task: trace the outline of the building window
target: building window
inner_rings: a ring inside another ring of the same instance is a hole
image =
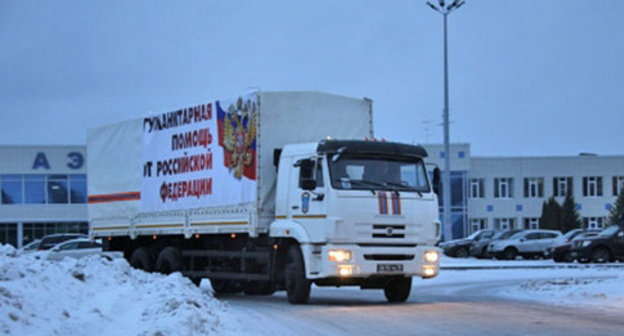
[[[4,205],[15,204],[84,204],[87,202],[87,180],[86,175],[82,174],[70,175],[45,175],[28,174],[24,175],[0,175],[0,187],[1,193],[0,204]]]
[[[68,179],[67,175],[49,175],[47,181],[47,203],[54,204],[65,204],[69,203],[68,183]]]
[[[583,219],[584,225],[586,229],[603,229],[604,227],[604,223],[605,221],[603,217],[583,217]]]
[[[471,226],[471,233],[480,230],[486,229],[487,227],[487,219],[485,218],[474,218],[470,220]]]
[[[573,178],[571,177],[554,177],[553,180],[553,195],[556,197],[564,197],[566,196],[568,192],[573,193]]]
[[[25,200],[25,204],[46,204],[45,181],[45,175],[25,175],[24,178]]]
[[[539,229],[539,218],[524,218],[524,228],[527,229]]]
[[[624,176],[614,176],[613,179],[613,196],[618,196],[621,191],[624,190]]]
[[[485,189],[484,188],[484,179],[480,178],[478,179],[470,179],[470,198],[483,198],[485,197],[484,193]]]
[[[69,175],[70,187],[70,203],[75,204],[86,203],[87,197],[87,192],[86,175]],[[322,178],[322,172],[319,170],[317,174],[317,186],[322,186],[323,179]]]
[[[524,178],[524,198],[539,198],[543,197],[544,191],[544,178]]]
[[[22,189],[22,175],[0,175],[1,199],[1,204],[21,204],[23,196]]]
[[[511,178],[495,178],[494,181],[494,197],[497,198],[509,198],[513,197],[513,179]]]
[[[590,197],[598,197],[603,195],[602,186],[602,177],[590,176],[592,177],[583,177],[583,196]]]
[[[495,218],[494,221],[494,229],[505,230],[510,230],[515,229],[515,218]]]

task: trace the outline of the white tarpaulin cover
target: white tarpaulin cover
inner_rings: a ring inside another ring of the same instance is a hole
[[[120,234],[130,227],[130,223],[163,227],[183,222],[185,217],[192,223],[210,221],[210,216],[217,216],[216,222],[227,221],[227,215],[233,207],[247,213],[237,214],[251,219],[249,230],[264,231],[273,219],[275,208],[276,169],[273,162],[275,150],[290,144],[309,142],[317,143],[328,136],[338,139],[362,139],[373,136],[372,123],[372,102],[367,99],[357,99],[317,92],[260,92],[228,100],[218,100],[188,108],[105,126],[89,131],[87,142],[88,152],[88,172],[89,218],[94,232],[104,236],[109,228]],[[230,227],[216,228],[220,233],[230,229]]]

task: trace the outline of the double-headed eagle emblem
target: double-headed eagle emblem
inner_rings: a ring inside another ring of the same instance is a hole
[[[230,155],[226,155],[225,165],[232,171],[235,178],[239,179],[243,176],[245,168],[250,166],[254,160],[255,155],[253,146],[256,136],[257,104],[251,100],[244,101],[240,97],[235,104],[231,104],[225,114],[223,122],[223,144],[224,150]]]

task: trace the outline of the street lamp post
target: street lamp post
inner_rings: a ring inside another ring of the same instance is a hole
[[[460,8],[466,2],[462,0],[454,0],[451,4],[446,5],[444,0],[439,0],[439,5],[435,5],[428,1],[426,5],[443,15],[444,55],[444,103],[443,118],[444,140],[444,169],[442,179],[443,188],[442,192],[443,196],[443,220],[445,240],[452,240],[452,227],[450,209],[451,196],[450,193],[450,155],[449,132],[449,96],[448,73],[448,57],[447,34],[447,16],[453,11]]]

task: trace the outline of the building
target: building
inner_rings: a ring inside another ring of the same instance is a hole
[[[471,157],[469,144],[452,144],[451,149],[451,208],[453,227],[453,238],[463,237],[477,230],[486,228],[501,229],[531,229],[538,228],[544,201],[553,196],[561,205],[567,192],[571,190],[578,211],[586,228],[603,228],[606,224],[606,218],[619,193],[624,187],[624,156],[601,156],[586,154],[575,156],[547,157]],[[430,159],[443,169],[444,149],[442,145],[423,145],[429,153]]]
[[[87,233],[88,227],[87,212],[86,159],[84,146],[0,146],[0,186],[1,190],[0,209],[0,243],[8,243],[18,247],[47,234],[62,232],[74,232]]]
[[[578,210],[587,228],[603,228],[606,224],[606,218],[618,194],[624,187],[624,156],[605,156],[587,155],[556,157],[471,157],[469,143],[451,144],[451,217],[453,228],[453,238],[463,237],[477,230],[487,228],[504,229],[527,228],[539,228],[539,220],[543,202],[553,195],[561,204],[568,190],[572,191]],[[86,148],[82,146],[0,146],[0,186],[2,193],[0,204],[0,242],[11,244],[18,247],[47,234],[61,232],[87,232]],[[440,144],[424,145],[429,154],[428,161],[444,168],[444,147]]]

